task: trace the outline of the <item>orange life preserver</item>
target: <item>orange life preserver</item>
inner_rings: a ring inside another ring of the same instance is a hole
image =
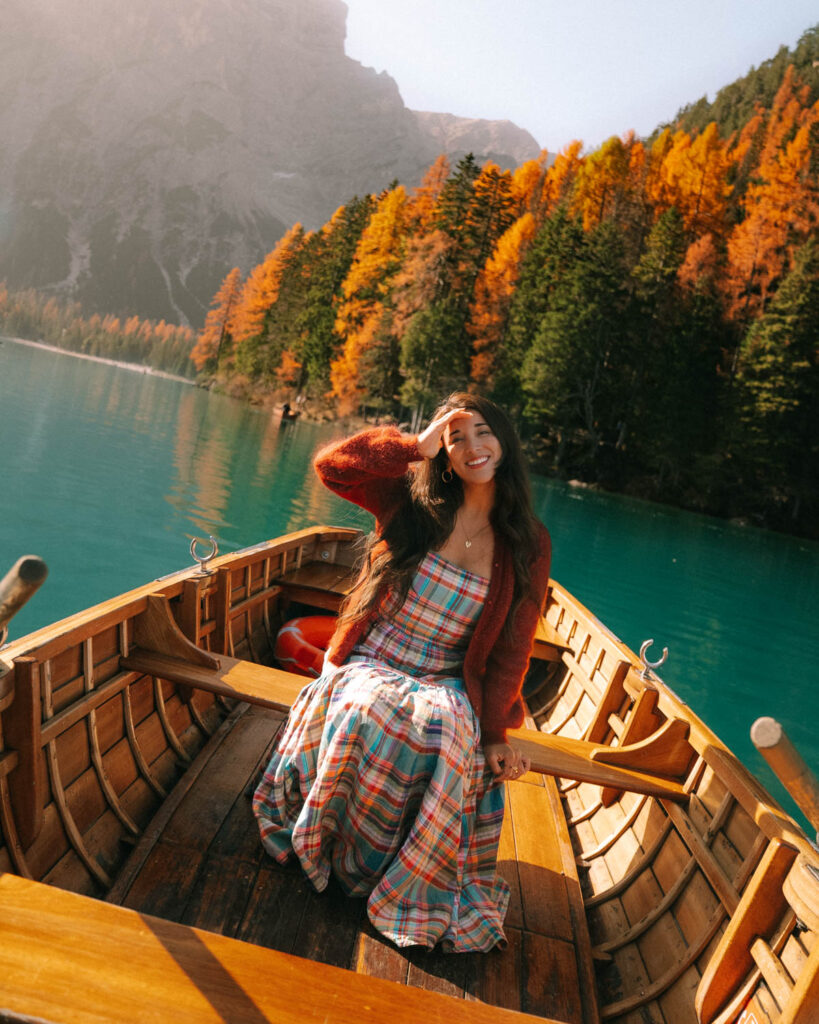
[[[305,675],[317,677],[321,674],[325,654],[336,625],[336,617],[328,615],[314,615],[290,619],[278,632],[274,647],[274,656],[282,668]]]

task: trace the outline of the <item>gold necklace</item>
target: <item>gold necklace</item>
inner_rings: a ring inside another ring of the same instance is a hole
[[[468,549],[472,548],[474,538],[476,538],[492,525],[489,522],[470,538],[466,531],[465,527],[462,521],[458,520],[465,538],[465,548]]]

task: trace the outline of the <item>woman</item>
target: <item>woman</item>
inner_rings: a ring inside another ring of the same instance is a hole
[[[506,730],[523,722],[521,686],[549,576],[550,540],[532,512],[528,478],[519,442],[506,415],[488,399],[456,392],[437,409],[429,426],[417,438],[391,427],[368,430],[325,448],[314,461],[319,477],[332,490],[373,513],[377,519],[360,578],[341,615],[326,656],[323,673],[298,695],[278,748],[253,799],[264,848],[281,863],[294,853],[317,889],[325,888],[331,870],[349,895],[367,895],[368,914],[374,926],[400,946],[440,944],[453,951],[486,950],[505,940],[502,927],[510,890],[496,872],[505,780],[519,778],[530,765],[506,739]]]

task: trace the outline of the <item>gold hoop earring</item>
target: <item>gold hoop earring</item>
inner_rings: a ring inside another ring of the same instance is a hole
[[[444,482],[449,483],[453,480],[453,476],[452,469],[448,468],[442,472],[441,477]]]

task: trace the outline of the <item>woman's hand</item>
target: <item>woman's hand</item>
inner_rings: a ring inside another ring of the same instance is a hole
[[[432,421],[426,429],[419,435],[417,440],[419,453],[425,458],[432,459],[437,455],[443,443],[443,437],[446,427],[455,419],[469,416],[470,412],[463,409],[453,409]]]
[[[517,749],[506,743],[484,745],[484,752],[487,763],[497,781],[513,780],[518,779],[529,770],[531,760],[521,754]]]

